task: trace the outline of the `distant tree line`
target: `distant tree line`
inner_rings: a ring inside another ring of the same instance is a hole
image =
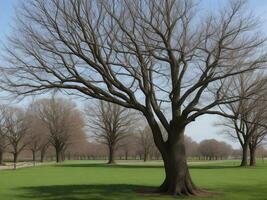
[[[161,155],[154,143],[150,127],[145,123],[141,115],[126,108],[121,107],[117,105],[100,101],[94,104],[85,106],[84,112],[81,112],[74,103],[65,99],[53,97],[49,99],[41,99],[31,102],[25,109],[3,105],[0,108],[0,163],[2,166],[5,152],[5,158],[12,159],[15,167],[20,155],[21,160],[32,160],[33,164],[37,162],[52,161],[60,162],[66,159],[71,160],[86,160],[107,159],[109,164],[114,164],[116,159],[123,160],[133,159],[146,161],[151,160],[158,160],[162,159]],[[208,160],[239,159],[244,157],[243,148],[237,150],[227,143],[213,139],[204,140],[198,143],[185,135],[185,148],[187,158],[191,160]],[[256,164],[256,157],[263,159],[267,156],[267,150],[261,145],[264,140],[263,135],[261,139],[257,144],[257,148],[250,159]],[[166,140],[167,134],[163,134],[163,138]]]

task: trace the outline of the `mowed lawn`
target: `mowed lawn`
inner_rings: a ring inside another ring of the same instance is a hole
[[[132,200],[152,200],[175,199],[172,197],[161,196],[150,194],[145,194],[141,192],[143,188],[157,186],[162,182],[164,173],[161,163],[151,162],[146,163],[129,161],[128,163],[123,162],[116,166],[108,166],[102,162],[84,161],[68,161],[63,164],[57,164],[27,168],[19,169],[17,171],[9,170],[4,170],[0,171],[0,200],[35,200],[39,199],[44,200],[115,200],[119,199]],[[215,193],[212,197],[185,198],[188,199],[206,199],[229,200],[252,199],[259,200],[267,199],[267,164],[259,163],[258,167],[254,168],[241,168],[237,167],[238,161],[228,161],[226,162],[199,162],[190,164],[190,169],[194,182],[200,187]]]

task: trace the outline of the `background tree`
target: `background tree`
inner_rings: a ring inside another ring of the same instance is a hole
[[[25,2],[18,13],[16,29],[13,33],[20,33],[11,37],[6,49],[8,62],[2,68],[2,88],[18,95],[39,94],[57,88],[79,96],[91,97],[118,104],[125,107],[135,109],[143,113],[153,133],[154,141],[162,156],[164,163],[166,177],[159,189],[160,192],[176,195],[195,195],[198,191],[191,179],[186,160],[184,138],[184,131],[188,124],[204,114],[211,114],[228,115],[218,111],[218,107],[240,99],[238,95],[230,98],[225,95],[224,85],[228,83],[227,79],[235,77],[239,74],[257,69],[265,65],[266,61],[265,40],[257,31],[259,27],[254,17],[246,12],[243,1],[232,1],[225,7],[213,14],[202,14],[199,5],[192,1],[182,0],[152,1],[148,0],[126,1],[93,1],[36,0]],[[163,139],[161,125],[168,134],[167,141]]]
[[[46,151],[49,146],[48,133],[49,130],[47,128],[44,124],[36,115],[36,113],[31,113],[34,111],[30,110],[29,110],[26,115],[30,123],[29,125],[27,137],[28,143],[28,147],[29,149],[32,153],[32,159],[35,166],[36,160],[36,155],[40,150],[40,161],[43,162],[45,154]]]
[[[138,144],[140,148],[140,153],[142,154],[144,162],[146,162],[149,158],[149,154],[150,156],[153,146],[153,136],[152,136],[150,127],[146,127],[142,130],[140,130],[138,137]]]
[[[49,132],[49,137],[48,139],[50,143],[54,148],[56,153],[56,162],[61,162],[64,158],[64,154],[66,150],[70,144],[71,133],[75,133],[76,131],[83,128],[83,121],[79,112],[73,103],[64,99],[58,98],[54,98],[48,99],[42,99],[32,103],[31,108],[32,112],[36,113],[36,117],[42,121]]]
[[[251,148],[252,165],[254,163],[253,158],[254,150],[253,145],[256,149],[257,142],[260,142],[260,135],[263,134],[266,127],[262,124],[265,124],[267,110],[266,109],[266,77],[257,75],[253,76],[252,74],[240,74],[236,79],[232,81],[229,88],[239,88],[236,90],[229,90],[230,92],[226,95],[233,96],[239,95],[241,98],[239,101],[228,104],[225,110],[228,114],[234,116],[229,118],[225,119],[225,122],[219,124],[225,127],[225,133],[235,139],[239,141],[243,151],[242,156],[241,166],[247,166],[248,162],[248,152],[250,146]],[[254,141],[251,140],[254,138]]]
[[[258,149],[257,147],[256,154],[256,156],[259,158],[261,158],[263,163],[264,163],[264,161],[267,156],[267,149],[265,147],[261,146],[260,145]]]
[[[8,140],[10,151],[13,155],[14,170],[15,169],[16,169],[17,162],[19,154],[21,153],[24,148],[28,145],[28,141],[26,139],[28,131],[28,127],[30,122],[25,116],[26,116],[24,111],[20,109],[11,107],[10,106],[5,113],[5,124],[7,132],[6,136]]]
[[[186,154],[187,156],[192,158],[195,157],[199,157],[200,155],[199,150],[198,152],[199,148],[199,144],[196,142],[192,140],[193,139],[187,136],[185,138],[185,144]]]
[[[102,102],[104,101],[99,101],[97,105],[93,108],[89,106],[86,110],[86,114],[88,117],[88,125],[93,133],[96,140],[100,143],[105,144],[108,148],[108,164],[112,164],[115,163],[114,157],[115,155],[115,151],[117,150],[119,142],[127,137],[132,130],[131,129],[134,123],[133,113],[128,109],[112,103]]]
[[[137,147],[135,147],[137,143],[136,140],[137,142],[137,137],[135,133],[132,133],[130,134],[119,142],[120,143],[119,145],[119,149],[124,155],[125,160],[128,160],[129,156],[132,156],[133,155],[136,148]]]
[[[207,159],[212,160],[216,160],[220,158],[220,159],[224,158],[228,158],[228,156],[230,156],[232,151],[232,147],[224,142],[220,142],[214,139],[211,139],[207,140],[203,140],[199,145],[199,152]]]

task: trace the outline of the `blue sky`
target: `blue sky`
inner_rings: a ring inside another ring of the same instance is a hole
[[[208,116],[206,115],[198,119],[187,127],[186,131],[187,135],[188,135],[198,142],[204,139],[213,138],[230,142],[235,148],[239,148],[239,145],[226,138],[226,137],[220,134],[220,128],[213,125],[216,121],[220,120],[219,117],[213,116]],[[15,8],[19,3],[20,0],[0,0],[0,41],[5,43],[5,38],[8,34],[12,34],[10,27],[12,24],[13,19],[15,15]],[[259,15],[263,24],[263,32],[267,31],[267,0],[249,0],[247,7],[253,11],[258,17]],[[210,9],[215,10],[219,8],[230,0],[201,0],[201,5],[204,9],[206,8]]]

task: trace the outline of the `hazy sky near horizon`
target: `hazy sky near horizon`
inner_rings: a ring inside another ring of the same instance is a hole
[[[214,126],[215,123],[222,119],[214,115],[212,116],[206,115],[199,118],[191,124],[186,128],[186,134],[193,138],[194,140],[198,142],[204,139],[208,139],[213,138],[226,141],[232,144],[235,148],[239,148],[239,144],[233,141],[221,134],[221,128]],[[12,33],[11,25],[15,16],[15,7],[19,5],[20,0],[0,0],[0,39],[1,43],[5,43],[6,37],[7,36]],[[263,24],[262,29],[263,33],[267,31],[267,0],[248,0],[247,8],[251,10],[255,15],[260,17],[260,19]],[[231,0],[201,0],[200,3],[202,8],[207,9],[205,8],[215,11],[224,5]],[[0,65],[1,63],[1,57],[0,59]]]

